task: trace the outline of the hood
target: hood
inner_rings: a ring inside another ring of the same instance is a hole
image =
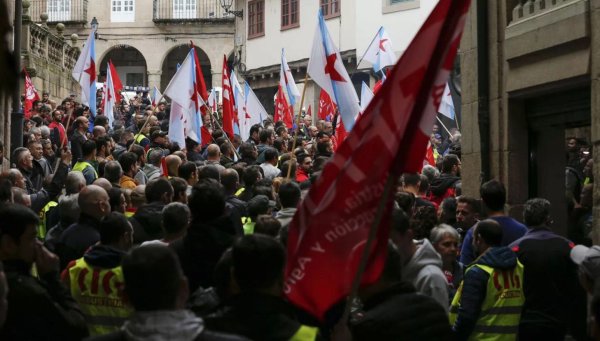
[[[276,217],[278,219],[290,218],[291,220],[295,214],[297,210],[297,208],[295,207],[291,207],[289,208],[284,208],[277,212]]]
[[[197,317],[191,312],[187,310],[176,310],[173,311],[136,312],[122,327],[126,340],[135,340],[156,341],[160,340],[183,341],[194,340],[203,331],[204,327],[202,319]]]
[[[456,176],[449,174],[443,174],[437,178],[433,180],[430,186],[430,190],[434,195],[439,196],[443,195],[447,189],[454,185],[460,178]]]
[[[510,269],[515,267],[517,263],[517,256],[512,250],[507,247],[503,246],[504,247],[494,247],[489,249],[483,254],[473,262],[476,264],[486,265],[498,269]]]
[[[89,264],[96,267],[107,268],[114,268],[120,265],[121,261],[125,254],[123,251],[117,249],[110,246],[104,245],[96,245],[91,248],[84,256],[85,261]]]
[[[146,231],[153,233],[161,233],[162,229],[161,225],[162,215],[162,211],[165,205],[161,202],[152,202],[154,203],[145,204],[138,208],[134,216],[134,217]]]
[[[406,265],[403,270],[403,278],[414,278],[425,266],[429,265],[433,265],[441,269],[443,264],[440,255],[436,252],[431,243],[426,239],[415,241],[417,248],[415,253],[411,259]]]

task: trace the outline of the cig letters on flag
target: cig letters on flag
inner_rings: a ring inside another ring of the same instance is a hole
[[[284,287],[284,293],[291,302],[323,321],[326,310],[349,293],[369,231],[372,227],[375,214],[382,201],[382,195],[388,176],[395,180],[403,172],[417,172],[421,169],[431,130],[440,101],[439,95],[442,91],[453,64],[469,6],[470,0],[440,0],[386,81],[357,122],[300,205],[290,225],[287,249],[287,263]],[[363,285],[376,281],[383,268],[387,247],[393,196],[389,195],[384,203],[384,209],[376,238],[368,252],[368,264],[361,281]],[[373,151],[377,152],[378,166],[373,168]]]

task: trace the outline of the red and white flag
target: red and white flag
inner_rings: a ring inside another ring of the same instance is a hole
[[[292,114],[290,110],[290,106],[287,101],[283,90],[281,84],[278,86],[278,90],[276,98],[275,105],[274,122],[283,121],[287,128],[291,129],[293,125],[292,118]]]
[[[350,292],[351,284],[356,274],[361,256],[388,178],[397,179],[402,172],[418,172],[421,168],[437,109],[458,48],[470,0],[440,0],[380,90],[375,96],[357,122],[300,205],[290,225],[287,249],[287,265],[283,292],[292,303],[322,320],[327,310]],[[376,281],[380,275],[385,261],[393,200],[390,194],[383,203],[385,207],[376,237],[369,252],[368,264],[361,281],[363,285]],[[373,167],[373,152],[377,153],[378,167]]]
[[[120,97],[120,92],[123,86],[120,80],[117,72],[114,66],[110,60],[107,64],[106,80],[104,86],[104,91],[103,112],[109,120],[109,126],[112,127],[114,120],[114,108],[117,102]]]
[[[31,113],[33,106],[33,101],[39,101],[40,99],[39,95],[28,73],[24,67],[23,71],[25,75],[25,90],[24,112],[25,118],[28,119],[31,117]]]
[[[234,116],[233,99],[232,90],[227,63],[225,54],[223,58],[222,81],[222,127],[224,132],[232,139],[234,134],[233,125]]]
[[[327,92],[321,89],[320,94],[318,112],[318,118],[324,120],[331,121],[335,112],[335,105],[331,99]]]

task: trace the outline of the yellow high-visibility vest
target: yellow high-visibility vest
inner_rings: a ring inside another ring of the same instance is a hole
[[[318,331],[318,328],[314,327],[310,327],[305,325],[301,325],[301,326],[297,331],[291,338],[290,341],[311,341],[316,340]]]
[[[44,240],[47,233],[47,215],[50,209],[57,206],[59,204],[55,201],[50,201],[45,205],[39,213],[40,222],[38,228],[38,238],[43,241]]]
[[[517,260],[517,266],[513,269],[495,269],[486,265],[476,264],[469,267],[465,272],[465,274],[474,267],[478,267],[488,273],[489,277],[486,290],[486,296],[481,308],[481,312],[469,340],[488,341],[508,341],[516,340],[518,331],[522,307],[525,300],[523,288],[523,265]],[[460,286],[452,302],[450,309],[450,324],[454,325],[456,321],[463,289],[464,281]]]
[[[76,261],[75,265],[69,268],[70,286],[70,290],[73,298],[77,301],[85,315],[89,331],[91,336],[105,334],[117,331],[131,314],[134,311],[129,307],[125,305],[121,297],[120,292],[124,282],[123,273],[121,266],[115,268],[107,269],[92,267],[82,257]]]
[[[83,173],[83,172],[86,168],[91,167],[94,172],[96,180],[98,178],[98,174],[96,170],[92,164],[86,161],[77,161],[75,165],[73,167],[72,171],[79,171]]]

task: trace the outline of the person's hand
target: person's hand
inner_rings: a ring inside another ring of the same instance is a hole
[[[40,241],[36,241],[35,260],[37,270],[40,275],[44,275],[51,272],[55,272],[59,270],[59,257],[53,253],[46,249]]]
[[[62,152],[61,155],[61,160],[65,165],[70,166],[71,164],[72,159],[72,155],[71,150],[65,147]]]

